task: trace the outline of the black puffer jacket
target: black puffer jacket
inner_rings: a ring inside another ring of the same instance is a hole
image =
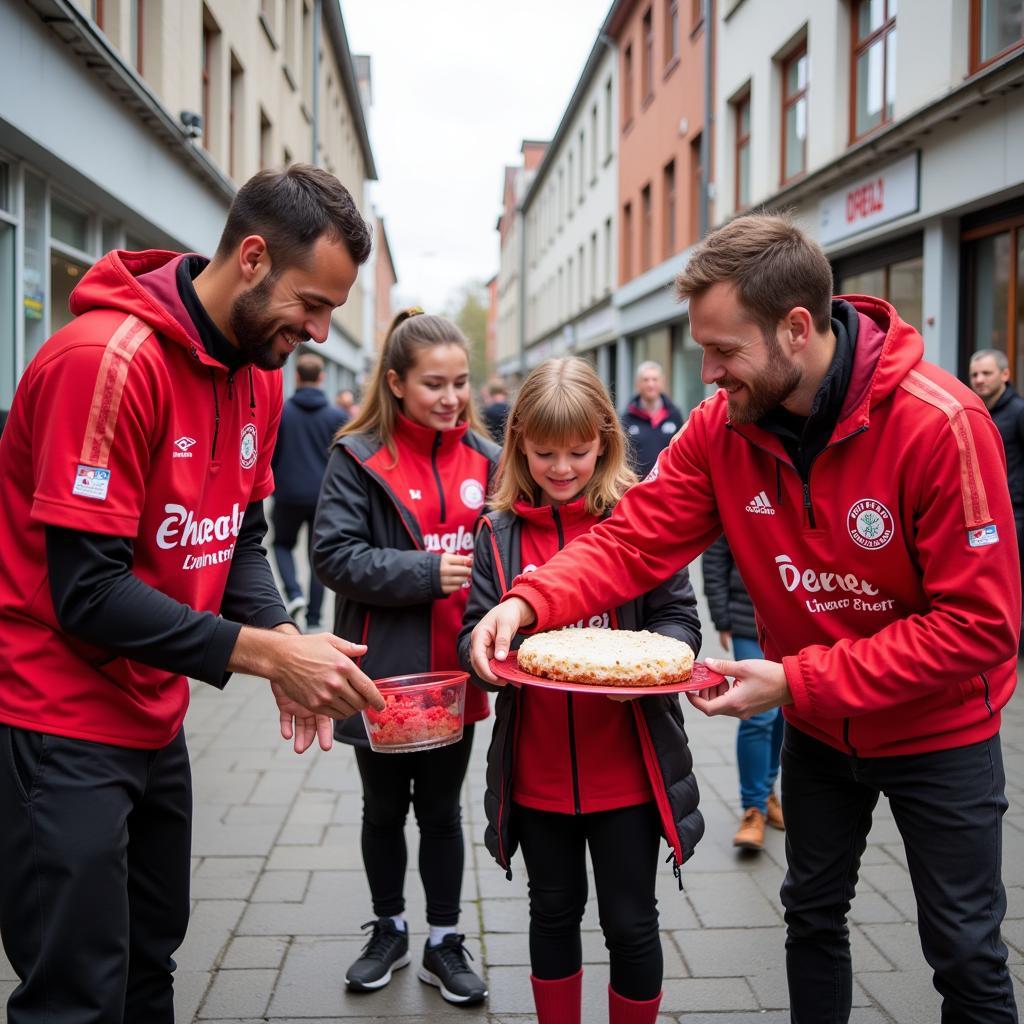
[[[372,679],[431,670],[432,602],[444,596],[440,582],[440,558],[425,549],[419,523],[386,480],[366,464],[382,447],[380,441],[367,435],[344,435],[333,447],[324,479],[314,525],[313,567],[324,585],[336,592],[335,634],[359,643],[372,633],[372,644],[359,665]],[[501,450],[491,442],[468,430],[461,441],[488,460],[488,490]],[[360,714],[335,724],[335,739],[356,745],[369,746]]]
[[[709,546],[702,557],[702,568],[705,594],[713,623],[718,631],[728,631],[737,636],[756,640],[758,636],[753,605],[739,572],[726,539],[722,536]]]
[[[1008,383],[1003,393],[990,411],[992,417],[1003,439],[1006,456],[1008,484],[1015,516],[1019,522],[1024,516],[1024,398]]]
[[[672,849],[673,871],[678,879],[680,865],[690,857],[704,832],[704,820],[698,808],[699,795],[678,694],[639,698],[631,702],[644,760],[655,796],[664,835]],[[521,569],[521,520],[511,512],[495,512],[482,517],[475,550],[471,592],[458,642],[460,661],[478,687],[493,689],[473,673],[470,658],[470,633],[486,612],[496,605]],[[488,756],[484,804],[488,822],[484,840],[489,851],[511,878],[511,859],[519,843],[511,829],[511,801],[519,696],[519,689],[510,685],[501,688],[495,704],[495,724]],[[616,609],[619,629],[646,629],[687,642],[697,653],[701,641],[699,617],[689,576],[685,568],[649,593]],[[517,649],[524,637],[516,637],[512,648]]]

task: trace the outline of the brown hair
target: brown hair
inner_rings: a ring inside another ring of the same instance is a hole
[[[538,502],[541,491],[530,474],[523,441],[561,446],[598,439],[605,449],[598,459],[594,474],[583,491],[588,513],[600,515],[611,509],[637,478],[628,465],[626,440],[608,392],[589,363],[577,357],[547,359],[532,371],[521,386],[508,417],[503,450],[491,505],[496,510],[511,510],[519,499]]]
[[[803,232],[786,216],[769,214],[750,214],[735,219],[706,237],[696,250],[674,284],[680,301],[701,295],[718,282],[728,282],[734,285],[741,306],[751,321],[772,338],[779,322],[793,307],[804,307],[810,312],[817,331],[829,329],[833,283],[831,267],[821,247]]]
[[[263,170],[244,183],[233,198],[214,259],[223,259],[230,255],[248,235],[260,235],[266,243],[275,276],[291,266],[306,265],[315,242],[322,236],[342,242],[356,265],[365,263],[371,251],[372,231],[360,213],[351,194],[336,177],[325,170],[308,164],[293,164],[285,171]]]
[[[388,383],[388,372],[393,370],[402,381],[416,362],[421,349],[437,345],[455,344],[465,352],[468,366],[470,355],[469,342],[457,325],[445,317],[427,314],[416,306],[397,313],[391,325],[379,358],[364,391],[364,398],[359,414],[341,428],[336,437],[352,434],[370,433],[376,436],[387,448],[396,464],[398,456],[393,437],[397,416],[401,408],[399,400],[393,393]],[[471,395],[459,422],[467,422],[472,430],[488,436],[477,413]]]
[[[322,357],[313,352],[301,352],[295,361],[296,374],[299,380],[306,384],[315,384],[319,382],[325,371],[325,363]]]

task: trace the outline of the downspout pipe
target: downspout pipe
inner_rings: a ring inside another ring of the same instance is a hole
[[[700,238],[706,237],[710,227],[711,137],[714,121],[714,74],[713,49],[714,23],[713,19],[714,7],[713,0],[702,0],[704,8],[704,122],[701,138],[701,171],[699,213]]]
[[[312,150],[310,163],[314,166],[319,166],[320,93],[320,62],[322,11],[322,0],[314,0],[312,35],[312,52],[311,57],[312,79],[311,99],[312,109],[311,113],[312,125]]]

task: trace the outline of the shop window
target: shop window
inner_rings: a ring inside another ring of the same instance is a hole
[[[46,285],[48,274],[47,256],[48,252],[46,217],[46,183],[31,172],[26,171],[24,175],[24,241],[22,302],[24,323],[24,342],[26,363],[34,357],[45,340],[47,334],[45,316],[47,302]]]
[[[734,180],[735,184],[734,199],[734,208],[741,211],[750,204],[751,191],[750,178],[750,138],[751,134],[750,113],[750,91],[734,102]]]
[[[907,258],[897,259],[861,270],[846,272],[839,271],[836,275],[837,293],[870,295],[887,301],[895,307],[902,320],[921,331],[922,324],[923,258],[919,255],[914,255]]]
[[[73,317],[70,311],[69,304],[71,294],[88,268],[88,264],[65,256],[53,250],[50,257],[50,286],[51,290],[50,333],[55,332],[70,322]]]
[[[0,210],[10,211],[12,207],[11,186],[11,168],[9,164],[0,161]]]
[[[852,5],[852,71],[850,140],[854,142],[893,119],[896,72],[896,20],[897,0],[857,0]]]
[[[802,44],[799,48],[782,62],[783,101],[782,106],[782,159],[781,182],[785,184],[801,176],[806,170],[807,125],[808,111],[808,58],[806,44]]]
[[[120,226],[115,222],[103,220],[101,230],[101,236],[102,252],[107,253],[121,248],[123,235]]]
[[[689,331],[689,320],[671,325],[671,360],[667,375],[670,388],[670,396],[685,414],[701,402],[705,396],[705,388],[701,378],[702,366],[702,350],[692,338]]]
[[[964,237],[965,303],[964,323],[970,351],[985,348],[1006,352],[1015,383],[1024,382],[1024,215],[988,227],[967,232]]]
[[[15,244],[16,230],[13,224],[0,220],[0,408],[10,409],[16,382],[16,355],[14,339],[16,334],[15,307]]]
[[[972,73],[1012,51],[1024,46],[1024,0],[971,0],[970,50],[971,56],[970,64]]]
[[[51,210],[50,233],[51,237],[82,252],[92,252],[92,247],[89,240],[89,215],[55,196],[51,202]]]

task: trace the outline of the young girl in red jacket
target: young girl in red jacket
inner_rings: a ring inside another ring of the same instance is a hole
[[[335,632],[360,638],[368,647],[360,668],[374,678],[459,668],[456,641],[467,597],[475,531],[499,452],[480,427],[470,397],[468,343],[456,325],[444,318],[409,309],[395,318],[367,391],[361,413],[339,432],[326,469],[314,527],[313,563],[323,583],[336,592]],[[487,695],[470,686],[466,701],[464,737],[456,744],[427,751],[397,754],[371,752],[360,715],[335,724],[336,739],[353,744],[363,789],[362,852],[375,914],[366,948],[345,974],[349,990],[372,991],[389,984],[393,970],[410,963],[404,896],[406,860],[405,821],[411,802],[420,831],[419,868],[425,891],[429,931],[419,975],[452,1003],[476,1003],[487,995],[483,982],[470,968],[458,920],[464,856],[460,793],[470,755],[474,723],[489,714]]]
[[[506,685],[497,697],[495,730],[489,752],[485,802],[488,849],[509,875],[513,850],[521,846],[529,883],[531,978],[539,1024],[580,1024],[582,959],[580,924],[587,900],[586,849],[590,850],[602,927],[610,957],[609,1017],[612,1024],[654,1024],[660,1006],[663,963],[654,890],[661,837],[669,842],[676,875],[704,830],[678,696],[660,695],[625,701],[602,696]],[[635,479],[627,464],[625,440],[608,394],[588,363],[574,357],[543,362],[527,377],[511,410],[491,512],[482,518],[473,566],[471,594],[460,636],[460,660],[470,672],[469,646],[471,630],[519,574],[533,570],[604,517]],[[649,594],[576,625],[649,630],[680,639],[699,651],[701,630],[693,592],[685,569]]]

